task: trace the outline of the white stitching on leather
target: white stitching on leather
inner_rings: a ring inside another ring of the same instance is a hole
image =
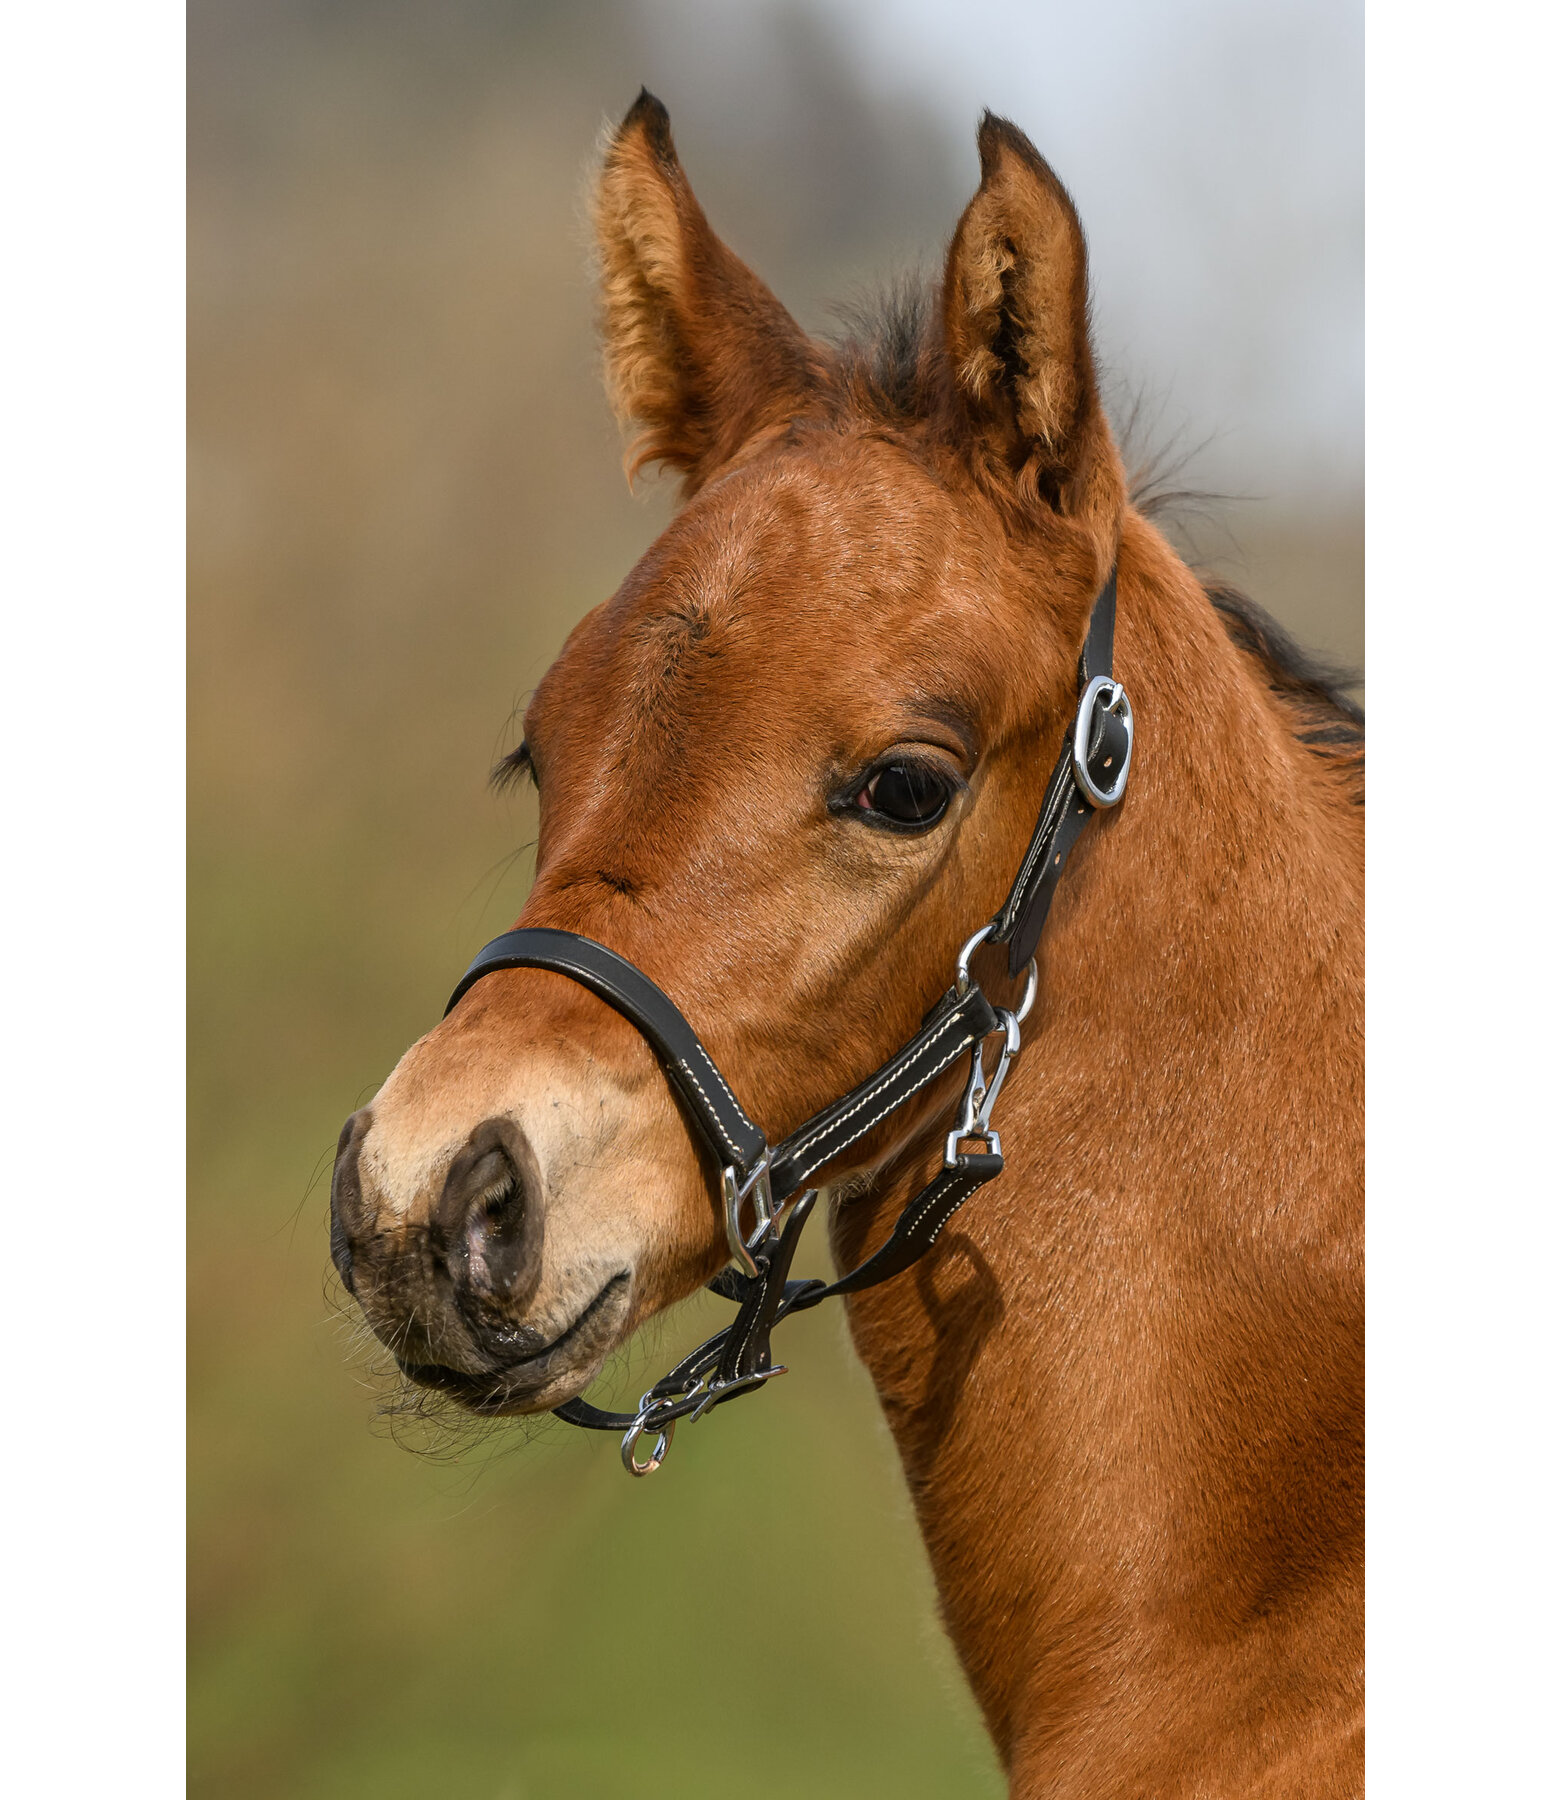
[[[730,1148],[736,1153],[736,1145],[719,1110],[694,1071],[687,1057],[675,1059],[678,1066],[686,1072]],[[759,1135],[759,1128],[748,1118],[717,1067],[703,1048],[696,1043],[691,1049],[702,1057],[737,1116],[749,1131]],[[593,970],[582,959],[555,957],[560,972],[567,972],[582,985],[593,991],[590,979],[579,979],[583,976],[596,978],[597,972]],[[613,989],[614,985],[609,978],[609,988]]]
[[[709,1071],[713,1074],[736,1114],[751,1131],[759,1130],[744,1112],[732,1091],[726,1082],[719,1069],[706,1053],[706,1061]]]
[[[1026,857],[1011,898],[1003,910],[1006,915],[1014,917],[1021,904],[1027,886],[1036,868],[1042,863],[1045,853],[1057,834],[1064,820],[1076,791],[1074,786],[1055,815],[1047,836],[1041,841],[1036,840]],[[1062,779],[1070,776],[1072,763],[1071,753],[1068,747],[1059,766]]]
[[[967,1191],[958,1199],[938,1221],[928,1237],[928,1244],[934,1244],[941,1231],[950,1219],[984,1182],[980,1180],[973,1180]],[[907,1242],[922,1229],[929,1215],[923,1212],[905,1228],[900,1241]],[[963,1170],[953,1170],[955,1174],[963,1175],[967,1179],[972,1172]]]
[[[981,1183],[975,1179],[967,1190],[942,1216],[928,1238],[928,1243],[934,1244],[937,1236],[956,1210],[968,1199]],[[921,1214],[906,1231],[906,1238],[915,1233],[926,1224],[928,1215]],[[953,1172],[969,1180],[969,1172],[959,1169]]]
[[[964,1006],[961,1002],[939,1024],[935,1031],[912,1050],[906,1060],[893,1070],[878,1088],[870,1089],[845,1112],[824,1126],[815,1137],[802,1147],[799,1177],[809,1169],[820,1165],[806,1160],[824,1139],[839,1129],[859,1110],[875,1101],[878,1095],[895,1081],[908,1075],[918,1059],[925,1056],[940,1036],[954,1025],[963,1023]],[[890,1105],[891,1112],[906,1095]],[[844,1149],[853,1138],[829,1155],[838,1154],[838,1149]],[[819,1161],[829,1160],[827,1155]]]
[[[981,1183],[976,1182],[943,1216],[928,1238],[928,1243],[933,1246],[945,1226],[966,1201],[971,1197]]]
[[[715,1104],[699,1080],[687,1059],[679,1059],[677,1066],[689,1077],[726,1144],[734,1153],[738,1153],[734,1140]]]
[[[798,1167],[797,1180],[804,1180],[809,1172],[837,1156],[869,1131],[879,1120],[868,1120],[846,1140],[825,1153],[814,1162],[809,1163],[804,1160]],[[969,1046],[963,1045],[953,1051],[923,1075],[894,1102],[891,1110],[902,1104],[916,1091],[953,1063]]]

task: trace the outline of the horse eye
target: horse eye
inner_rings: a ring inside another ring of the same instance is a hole
[[[856,796],[856,807],[902,827],[921,828],[936,823],[943,815],[952,797],[953,787],[942,773],[924,764],[898,762],[888,764],[874,774]]]

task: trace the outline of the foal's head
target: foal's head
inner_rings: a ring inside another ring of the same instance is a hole
[[[641,967],[675,999],[772,1141],[863,1076],[913,1031],[951,977],[955,949],[998,905],[1018,861],[1067,715],[1088,611],[1115,552],[1123,505],[1122,477],[1100,407],[1088,334],[1085,253],[1078,218],[1056,177],[1016,128],[987,116],[978,135],[983,178],[950,243],[940,294],[919,332],[876,345],[815,343],[711,230],[679,166],[662,106],[643,92],[610,144],[595,200],[608,383],[634,433],[632,466],[658,460],[682,475],[683,509],[611,598],[582,619],[536,693],[513,765],[541,794],[537,876],[521,920],[598,938]],[[335,1172],[335,1257],[372,1326],[411,1375],[486,1411],[534,1412],[573,1397],[634,1327],[705,1282],[727,1258],[712,1178],[645,1043],[617,1013],[559,974],[514,969],[489,976],[403,1058],[371,1105],[346,1125]],[[946,1098],[936,1089],[826,1172],[829,1181],[879,1167]]]

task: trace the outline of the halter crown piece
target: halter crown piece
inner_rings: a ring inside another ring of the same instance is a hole
[[[708,1286],[739,1309],[731,1323],[682,1360],[646,1393],[634,1414],[604,1411],[578,1397],[555,1409],[555,1416],[586,1429],[622,1433],[623,1466],[640,1477],[661,1466],[680,1418],[697,1418],[787,1371],[773,1362],[769,1336],[782,1319],[833,1297],[854,1294],[900,1274],[923,1256],[958,1209],[1005,1166],[991,1114],[1020,1042],[1020,1028],[1037,990],[1036,948],[1068,854],[1095,812],[1117,806],[1126,791],[1134,747],[1133,709],[1112,668],[1117,592],[1117,560],[1094,604],[1079,665],[1079,703],[1048,782],[1036,827],[1009,894],[995,918],[965,941],[952,983],[911,1039],[872,1075],[771,1148],[676,1005],[643,972],[611,949],[582,935],[546,928],[517,929],[495,938],[476,956],[447,1003],[448,1014],[476,982],[494,971],[528,966],[566,975],[621,1013],[652,1046],[696,1136],[718,1167],[730,1262]],[[818,1195],[803,1183],[968,1052],[971,1067],[957,1123],[947,1136],[942,1170],[905,1206],[887,1242],[850,1274],[833,1282],[787,1279],[797,1242]],[[1011,971],[1027,975],[1016,1010],[993,1005],[970,974],[971,957],[986,942],[1007,944]],[[993,1036],[1002,1039],[994,1070],[985,1075],[984,1048]],[[654,1440],[644,1459],[636,1447],[645,1436]]]

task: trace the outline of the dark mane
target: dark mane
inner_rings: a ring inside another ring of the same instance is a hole
[[[1361,673],[1329,662],[1306,650],[1263,608],[1228,584],[1207,582],[1206,591],[1237,647],[1254,655],[1266,669],[1274,692],[1296,704],[1322,707],[1341,720],[1355,742],[1364,740],[1364,712],[1348,691],[1362,684]]]
[[[833,309],[844,330],[833,345],[856,399],[890,423],[924,423],[936,412],[937,348],[940,311],[940,284],[917,271],[898,276],[871,296]]]
[[[1293,715],[1295,736],[1315,755],[1340,767],[1351,779],[1353,800],[1358,806],[1364,803],[1365,720],[1363,708],[1351,698],[1349,690],[1360,684],[1361,674],[1318,658],[1307,651],[1261,607],[1228,584],[1206,582],[1206,591],[1234,645],[1260,663],[1272,692]]]

